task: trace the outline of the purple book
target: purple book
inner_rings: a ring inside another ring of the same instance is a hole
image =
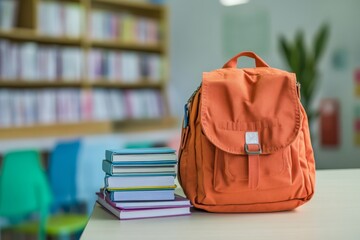
[[[130,219],[150,218],[159,217],[177,216],[184,215],[190,215],[190,204],[176,206],[176,205],[168,207],[164,206],[156,208],[146,208],[142,207],[132,208],[120,208],[116,207],[116,203],[111,201],[108,199],[104,198],[104,195],[100,193],[97,193],[98,197],[97,202],[121,220]]]

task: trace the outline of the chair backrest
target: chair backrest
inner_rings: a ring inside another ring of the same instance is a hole
[[[3,164],[0,176],[0,216],[10,217],[14,218],[24,216],[32,212],[36,212],[40,213],[40,229],[39,234],[41,235],[40,238],[44,238],[44,229],[49,207],[52,200],[52,196],[45,173],[40,162],[40,156],[38,152],[33,150],[27,150],[25,151],[14,151],[6,153],[4,156]]]
[[[68,141],[61,141],[56,144],[53,150],[50,154],[49,171],[49,175],[50,183],[54,198],[54,202],[53,209],[56,210],[64,206],[69,206],[76,203],[76,174],[77,158],[80,145],[80,140],[70,140]]]
[[[104,182],[104,173],[102,170],[102,161],[105,156],[105,149],[118,148],[124,146],[120,139],[115,137],[109,136],[104,137],[89,137],[82,139],[78,157],[77,176],[77,196],[79,201],[85,202],[87,206],[87,211],[89,215],[97,197],[95,194],[103,186]]]

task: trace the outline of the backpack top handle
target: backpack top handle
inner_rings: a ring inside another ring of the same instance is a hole
[[[236,68],[237,66],[237,61],[240,57],[244,56],[255,59],[255,63],[256,67],[269,67],[269,66],[266,62],[253,52],[249,51],[244,51],[246,52],[241,52],[233,57],[226,63],[224,64],[223,68]]]

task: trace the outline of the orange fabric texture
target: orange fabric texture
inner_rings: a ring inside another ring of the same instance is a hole
[[[195,207],[214,212],[264,212],[290,210],[306,202],[313,196],[315,180],[315,165],[306,113],[302,107],[298,95],[295,74],[269,67],[262,59],[252,52],[242,52],[231,59],[225,64],[224,68],[204,73],[201,87],[192,97],[187,104],[181,143],[179,151],[179,181],[185,193]],[[237,58],[243,56],[254,58],[257,67],[241,69],[236,68]]]

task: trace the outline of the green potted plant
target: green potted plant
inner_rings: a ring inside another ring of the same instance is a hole
[[[313,46],[309,48],[306,47],[304,36],[303,32],[301,30],[297,31],[295,38],[293,42],[286,40],[284,36],[280,36],[280,50],[286,62],[292,71],[296,74],[298,83],[300,83],[301,89],[301,101],[307,113],[309,122],[317,115],[317,111],[310,108],[314,95],[317,84],[318,86],[319,78],[318,63],[325,49],[328,40],[329,32],[329,28],[327,24],[323,24],[316,34],[313,41]]]

